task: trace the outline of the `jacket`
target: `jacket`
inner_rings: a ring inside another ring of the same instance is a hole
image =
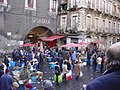
[[[118,70],[108,70],[104,75],[97,78],[91,82],[87,85],[86,90],[120,90],[120,69]]]

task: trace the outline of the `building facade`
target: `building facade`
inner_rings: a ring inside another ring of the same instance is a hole
[[[58,2],[58,22],[59,20],[58,27],[58,33],[67,34],[66,43],[74,42],[74,43],[83,41],[88,42],[95,42],[99,44],[99,47],[104,49],[111,45],[112,44],[119,41],[120,37],[120,1],[118,0],[62,0]]]
[[[22,42],[30,42],[35,40],[39,37],[47,37],[56,34],[56,13],[54,13],[57,9],[57,1],[47,0],[0,0],[0,39],[1,37],[0,41],[1,45],[0,46],[0,50],[2,49],[4,50],[9,48],[10,47],[18,47],[18,45]]]

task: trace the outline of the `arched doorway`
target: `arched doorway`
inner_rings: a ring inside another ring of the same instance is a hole
[[[39,26],[37,27],[36,27],[29,31],[25,38],[24,43],[29,43],[27,42],[33,43],[37,43],[40,38],[52,36],[53,34],[53,32],[49,29],[47,27]]]

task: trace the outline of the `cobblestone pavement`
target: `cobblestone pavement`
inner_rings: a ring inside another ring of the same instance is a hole
[[[101,75],[101,73],[93,72],[92,68],[89,66],[82,67],[83,76],[76,81],[75,78],[75,74],[74,69],[72,74],[73,76],[72,80],[68,81],[65,81],[59,84],[58,86],[54,84],[53,78],[54,74],[54,69],[50,69],[49,63],[47,62],[43,62],[42,61],[40,70],[44,72],[44,79],[51,79],[54,85],[54,89],[57,90],[81,90],[81,89],[84,83],[85,84],[86,84],[97,77]],[[33,83],[34,86],[37,87],[38,90],[43,90],[42,83],[42,82],[38,83]]]

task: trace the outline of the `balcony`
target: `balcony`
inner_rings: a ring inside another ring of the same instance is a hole
[[[62,4],[64,5],[60,5],[58,8],[58,14],[67,14],[67,10],[68,6],[67,4]]]
[[[62,28],[58,30],[58,33],[63,34],[65,34],[65,30],[67,29]]]
[[[78,5],[81,3],[76,2],[74,3],[69,3],[68,6],[68,10],[72,11],[76,10],[83,7],[81,6],[83,5]]]
[[[77,35],[79,34],[79,33],[78,29],[73,27],[72,29],[68,29],[67,28],[65,29],[63,28],[57,31],[61,34],[74,35],[72,34]]]
[[[68,10],[73,11],[77,9],[78,7],[77,3],[73,4],[69,3],[69,5]]]
[[[96,5],[95,8],[96,11],[102,12],[103,8],[101,5]]]

